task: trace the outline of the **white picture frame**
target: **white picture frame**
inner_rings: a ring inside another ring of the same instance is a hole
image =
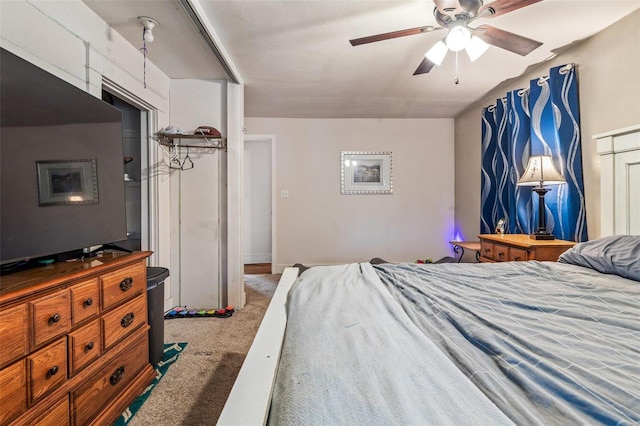
[[[393,152],[387,152],[345,151],[341,151],[341,194],[346,195],[373,194],[393,194]]]

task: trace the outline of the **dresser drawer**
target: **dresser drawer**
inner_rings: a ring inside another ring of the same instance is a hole
[[[509,257],[509,247],[504,245],[496,244],[494,244],[493,255],[493,259],[496,261],[500,262],[504,261],[508,261]]]
[[[97,278],[71,287],[72,324],[77,325],[83,321],[96,316],[99,312],[99,283]]]
[[[509,257],[509,261],[527,261],[528,259],[528,252],[525,250],[512,247],[511,249],[510,247]]]
[[[2,401],[0,409],[0,424],[4,425],[17,416],[26,410],[27,401],[26,388],[26,372],[25,363],[24,359],[10,366],[0,370],[0,400]]]
[[[30,303],[31,319],[31,323],[33,336],[34,348],[54,338],[64,334],[70,329],[71,319],[70,299],[68,290],[63,290],[48,296],[37,299]]]
[[[132,297],[136,294],[146,290],[146,267],[144,262],[140,262],[134,265],[129,266],[121,270],[107,274],[101,276],[102,305],[104,310],[108,309],[122,301]]]
[[[117,308],[105,315],[101,318],[102,326],[102,332],[104,343],[104,350],[106,351],[115,344],[140,326],[147,322],[147,313],[145,299],[146,295],[142,294],[133,300]]]
[[[27,357],[29,368],[30,402],[32,402],[36,400],[64,382],[67,377],[67,339],[64,337],[32,354]]]
[[[494,244],[489,242],[483,241],[481,241],[481,256],[489,259],[493,259],[494,257]]]
[[[46,413],[43,417],[35,421],[33,424],[39,426],[70,426],[69,396],[65,395],[62,399],[49,408]]]
[[[98,358],[101,354],[101,344],[100,323],[97,319],[75,331],[69,333],[68,337],[69,357],[68,356],[70,376],[72,376],[92,361]]]
[[[115,396],[121,393],[136,376],[148,363],[148,348],[147,331],[145,327],[139,330],[136,334],[122,344],[125,349],[111,360],[89,381],[74,392],[74,400],[75,423],[79,425],[85,425]]]
[[[0,367],[4,366],[28,353],[28,312],[26,303],[0,312]]]

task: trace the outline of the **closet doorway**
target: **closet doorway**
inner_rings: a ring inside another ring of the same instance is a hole
[[[272,270],[272,264],[275,244],[274,240],[273,211],[274,203],[273,178],[274,138],[267,136],[245,136],[244,153],[244,254],[245,274],[270,274]]]
[[[116,246],[133,251],[147,250],[148,220],[148,205],[144,201],[147,192],[143,185],[143,171],[148,163],[147,151],[142,149],[142,128],[143,116],[141,110],[103,89],[102,99],[122,112],[123,148],[124,176],[127,236],[127,240],[113,242]]]

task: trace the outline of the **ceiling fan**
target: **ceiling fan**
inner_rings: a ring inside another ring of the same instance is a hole
[[[446,29],[449,31],[443,40],[439,41],[426,53],[425,57],[416,70],[413,75],[428,73],[436,65],[440,65],[448,50],[457,51],[465,49],[473,61],[483,54],[487,49],[491,45],[525,56],[541,45],[538,41],[488,25],[483,25],[473,28],[468,25],[477,19],[499,16],[536,3],[543,0],[495,0],[485,5],[483,0],[433,0],[435,4],[434,15],[440,27],[426,26],[384,33],[350,40],[351,45],[355,46],[385,40]]]

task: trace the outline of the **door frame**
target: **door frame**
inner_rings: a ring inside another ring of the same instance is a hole
[[[149,170],[149,165],[157,163],[161,157],[158,144],[152,143],[152,137],[157,127],[158,110],[143,100],[116,83],[103,76],[102,81],[102,89],[114,95],[140,110],[141,128],[141,166]],[[142,250],[148,250],[153,253],[149,258],[149,265],[156,266],[160,257],[159,202],[157,195],[159,188],[159,177],[157,173],[151,174],[146,175],[147,185],[141,185],[141,237]]]
[[[244,139],[245,143],[248,141],[268,141],[271,149],[271,274],[275,274],[275,266],[277,263],[277,232],[276,195],[277,191],[276,178],[276,135],[259,135],[245,134]]]

